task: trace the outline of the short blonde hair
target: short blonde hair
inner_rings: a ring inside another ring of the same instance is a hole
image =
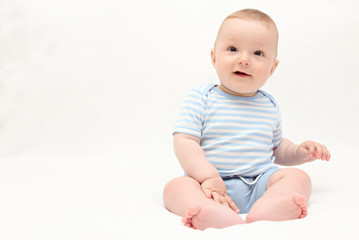
[[[268,26],[271,26],[276,28],[276,25],[271,17],[265,13],[260,11],[261,10],[253,9],[242,9],[231,14],[224,19],[226,20],[232,18],[237,18],[247,20],[253,20],[262,21],[268,24]]]
[[[275,23],[271,17],[265,13],[260,11],[256,9],[242,9],[231,14],[224,19],[219,29],[215,43],[215,47],[217,41],[218,35],[221,29],[223,24],[226,20],[236,18],[246,20],[251,20],[260,21],[264,23],[268,28],[272,28],[276,34],[277,42],[278,45],[278,38],[279,36],[277,27]]]

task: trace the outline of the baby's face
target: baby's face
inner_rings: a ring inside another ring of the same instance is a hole
[[[232,18],[225,20],[217,38],[215,49],[211,51],[212,62],[216,70],[221,83],[220,88],[227,93],[234,95],[245,96],[252,96],[256,94],[257,90],[261,88],[274,71],[278,63],[276,59],[277,43],[277,36],[275,30],[260,21]]]

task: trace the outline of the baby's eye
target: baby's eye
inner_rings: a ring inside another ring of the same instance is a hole
[[[234,47],[232,46],[228,48],[228,51],[232,52],[236,52],[238,50]]]
[[[258,56],[264,56],[264,53],[261,51],[255,51],[254,54]]]

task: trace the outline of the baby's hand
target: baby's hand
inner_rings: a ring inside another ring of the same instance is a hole
[[[297,150],[297,156],[305,162],[310,162],[319,159],[326,161],[329,161],[331,156],[330,152],[327,150],[326,146],[323,145],[319,143],[311,141],[306,141],[299,145],[299,146]]]
[[[212,199],[216,202],[229,206],[231,209],[237,213],[241,212],[240,211],[236,205],[232,200],[227,194],[226,186],[225,185],[223,180],[219,175],[218,177],[212,178],[206,180],[201,184],[202,190],[206,196],[208,198]]]

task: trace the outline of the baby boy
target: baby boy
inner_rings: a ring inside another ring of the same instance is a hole
[[[220,84],[205,84],[193,89],[186,98],[174,132],[174,147],[175,153],[186,175],[172,180],[164,187],[164,203],[168,210],[182,217],[185,226],[202,230],[209,227],[220,228],[262,220],[278,221],[304,218],[307,214],[307,205],[311,192],[311,182],[309,176],[298,168],[279,168],[278,165],[291,166],[313,161],[317,159],[329,161],[330,153],[324,145],[313,141],[307,141],[297,145],[282,137],[281,114],[277,103],[271,95],[260,89],[274,72],[279,62],[277,58],[278,30],[272,19],[265,13],[252,9],[244,9],[228,16],[220,27],[214,47],[211,51],[212,64],[216,70]],[[240,217],[239,212],[248,214],[245,220]]]

